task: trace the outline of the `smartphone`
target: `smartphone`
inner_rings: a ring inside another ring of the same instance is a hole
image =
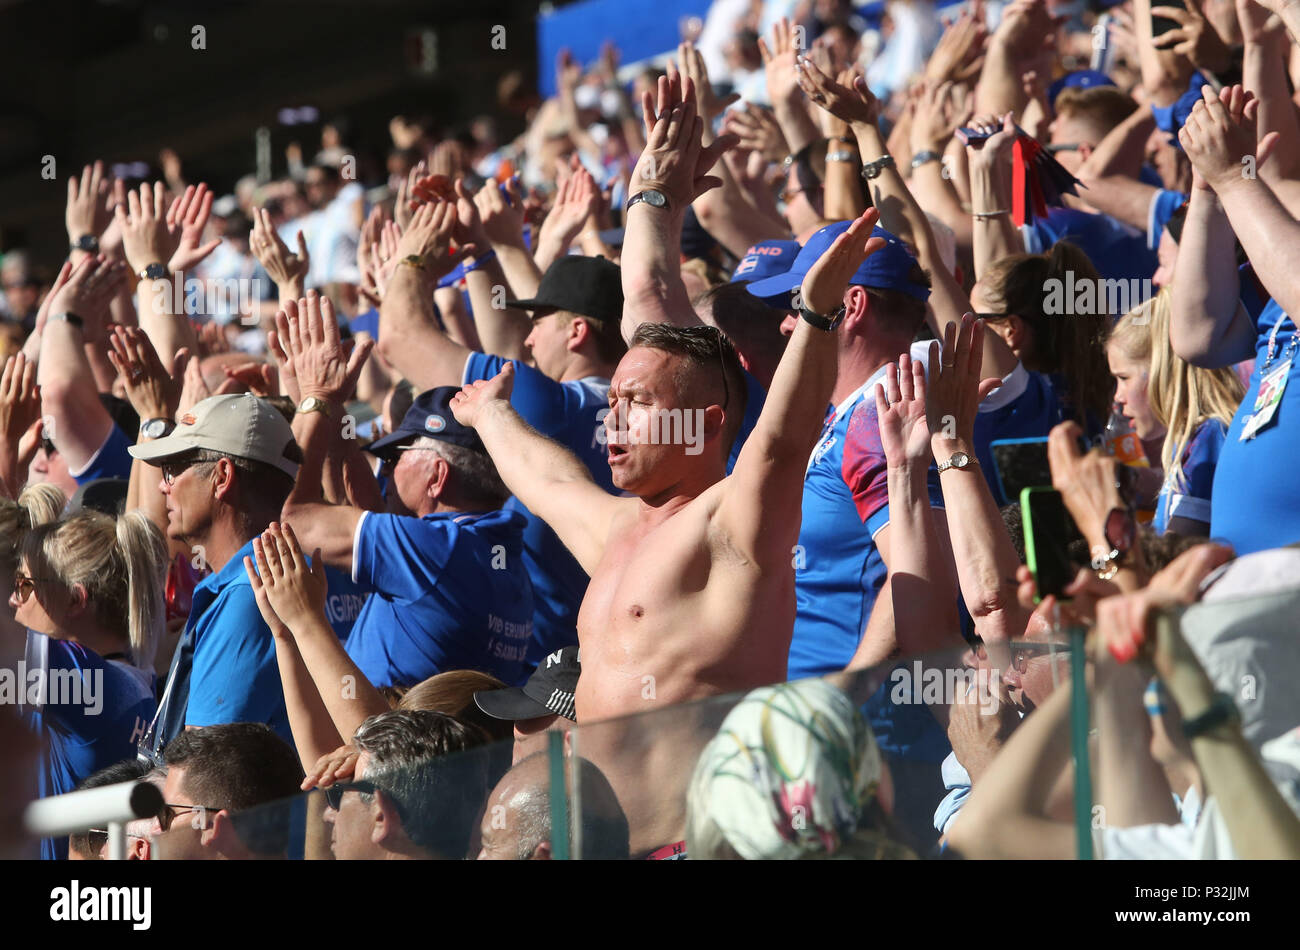
[[[1047,452],[1047,437],[996,440],[989,444],[995,464],[995,476],[1002,495],[1003,503],[1014,502],[1026,487],[1051,485],[1052,481]]]
[[[1058,491],[1045,487],[1025,487],[1020,494],[1026,561],[1036,580],[1035,603],[1050,595],[1055,595],[1061,601],[1070,600],[1063,592],[1077,573],[1066,551],[1077,530]]]
[[[1151,21],[1153,38],[1158,37],[1181,26],[1177,21],[1153,15]],[[1160,0],[1151,6],[1166,6],[1186,9],[1185,0]]]

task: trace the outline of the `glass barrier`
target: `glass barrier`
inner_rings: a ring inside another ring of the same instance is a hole
[[[153,858],[203,857],[203,848],[222,847],[228,855],[320,860],[389,857],[527,859],[825,858],[878,859],[948,857],[940,837],[967,799],[970,781],[948,741],[971,742],[982,716],[999,716],[1007,732],[1071,677],[1068,640],[1062,635],[1050,641],[1024,641],[982,651],[957,649],[850,673],[780,684],[669,706],[657,705],[650,689],[645,711],[580,726],[560,718],[549,729],[518,741],[498,742],[420,762],[363,755],[351,776],[331,787],[220,818],[202,809],[174,814],[165,833],[158,823],[151,838]],[[1086,781],[1075,813],[1086,818],[1092,806]],[[1086,701],[1076,726],[1087,741]]]

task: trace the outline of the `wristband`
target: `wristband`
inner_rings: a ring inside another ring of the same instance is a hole
[[[496,258],[496,250],[490,250],[487,253],[475,258],[473,265],[463,266],[462,274],[466,274],[475,271]]]
[[[994,218],[1004,215],[1008,215],[1011,213],[1010,209],[999,209],[999,210],[980,212],[972,212],[972,217],[981,220]]]
[[[63,312],[51,316],[50,319],[56,321],[64,321],[79,329],[84,330],[84,320],[79,316],[70,312]]]
[[[1183,734],[1189,739],[1205,735],[1225,725],[1240,723],[1240,714],[1231,696],[1221,692],[1216,692],[1209,707],[1199,714],[1185,719],[1182,724]]]
[[[938,161],[942,161],[942,154],[933,150],[927,149],[914,155],[909,166],[914,170],[930,162]]]
[[[412,267],[419,270],[425,270],[425,261],[423,257],[419,255],[414,254],[403,257],[398,264]]]
[[[859,159],[857,153],[847,150],[838,150],[827,153],[826,158],[827,162],[850,162],[857,163]]]

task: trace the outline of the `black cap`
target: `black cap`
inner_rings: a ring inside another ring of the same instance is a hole
[[[530,299],[505,301],[508,308],[524,310],[562,310],[617,324],[622,320],[623,296],[619,266],[602,257],[570,256],[559,257],[548,269],[542,277],[535,296]]]
[[[121,478],[101,478],[91,480],[80,485],[70,501],[69,512],[74,513],[84,510],[95,510],[116,518],[122,514],[127,498],[128,480]]]
[[[400,424],[394,432],[367,445],[366,450],[380,457],[390,449],[419,437],[426,437],[444,441],[486,454],[486,449],[475,431],[460,424],[450,410],[450,399],[460,391],[460,387],[444,386],[425,391],[416,398]]]
[[[474,694],[475,704],[487,715],[497,719],[516,721],[556,715],[575,721],[575,692],[580,673],[579,646],[570,646],[548,654],[523,687],[514,687],[497,690],[481,691]]]

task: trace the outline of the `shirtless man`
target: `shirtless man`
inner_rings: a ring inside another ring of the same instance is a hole
[[[836,336],[801,320],[776,372],[765,406],[729,477],[724,467],[743,407],[726,408],[738,391],[740,368],[731,345],[710,328],[639,325],[610,385],[611,412],[605,421],[614,484],[634,497],[616,498],[600,490],[575,456],[532,431],[509,406],[513,368],[465,388],[450,404],[459,422],[477,429],[507,485],[523,503],[551,525],[592,578],[577,621],[584,667],[575,698],[580,725],[783,680],[795,609],[792,550],[798,535],[803,474],[835,381]],[[625,261],[640,219],[654,222],[672,260],[681,228],[672,220],[709,181],[702,174],[717,156],[699,148],[700,129],[688,83],[683,96],[661,90],[659,114],[634,179],[665,197],[666,208],[642,200],[630,208]],[[597,762],[612,780],[632,824],[632,853],[680,838],[685,810],[664,782],[633,783],[624,770],[586,743],[581,753]],[[870,238],[876,215],[871,209],[842,235],[809,272],[801,292],[814,321],[838,311],[851,274],[883,242]],[[703,446],[646,443],[646,431],[671,412],[693,411],[703,422]],[[678,746],[676,754],[688,773],[694,760]],[[602,732],[599,727],[584,734],[593,743]],[[642,810],[634,799],[652,794]]]

